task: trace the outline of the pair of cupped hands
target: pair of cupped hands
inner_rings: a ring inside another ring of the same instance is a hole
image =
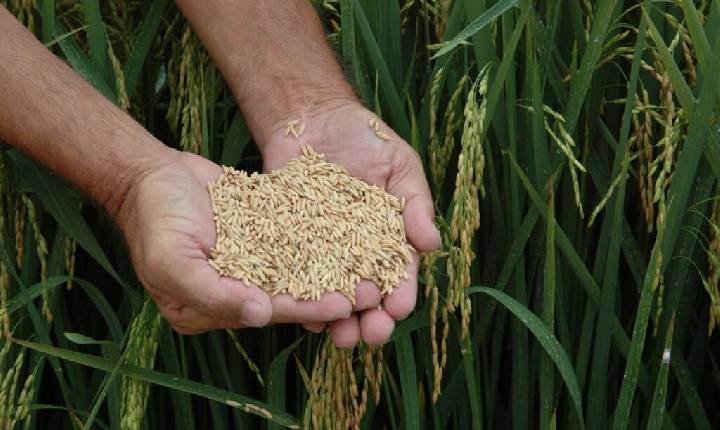
[[[355,305],[338,292],[325,294],[319,301],[294,300],[290,295],[269,296],[258,287],[219,275],[207,262],[217,239],[207,185],[223,174],[220,166],[200,156],[168,149],[166,159],[154,169],[136,178],[119,213],[119,223],[125,234],[137,274],[163,315],[175,330],[184,334],[195,334],[214,329],[256,327],[279,323],[299,323],[312,332],[320,332],[327,327],[335,344],[340,347],[352,347],[361,339],[372,345],[384,344],[390,337],[396,322],[407,317],[415,307],[417,290],[418,254],[407,267],[408,277],[390,294],[382,299],[379,289],[371,281],[363,280],[357,285]],[[278,124],[266,142],[258,142],[266,172],[279,169],[288,161],[299,156],[303,145],[310,145],[318,152],[326,154],[329,161],[343,165],[350,174],[406,199],[406,208],[403,214],[408,241],[420,252],[434,250],[440,246],[440,235],[433,222],[433,205],[420,158],[414,150],[387,126],[378,120],[382,131],[391,137],[389,141],[378,138],[368,123],[376,115],[355,102],[315,110],[297,118],[307,126],[299,140],[285,134],[286,124]]]

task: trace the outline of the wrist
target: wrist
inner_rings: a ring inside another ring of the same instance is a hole
[[[142,183],[149,176],[155,173],[171,167],[179,157],[179,152],[154,139],[144,146],[143,154],[137,154],[123,166],[118,166],[113,172],[109,172],[98,180],[95,188],[91,193],[123,232],[127,232],[131,222],[133,206]]]
[[[278,77],[273,84],[263,88],[250,88],[236,91],[237,99],[246,121],[256,143],[261,151],[272,136],[285,132],[290,121],[296,121],[303,123],[310,119],[346,105],[361,104],[352,88],[343,77],[325,82],[303,82],[299,79],[295,79],[287,77]]]

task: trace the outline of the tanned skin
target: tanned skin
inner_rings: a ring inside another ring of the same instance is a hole
[[[203,158],[169,148],[104,97],[35,39],[6,9],[0,6],[0,139],[27,154],[68,181],[102,205],[124,233],[137,275],[173,328],[182,333],[193,334],[219,328],[257,327],[272,323],[299,323],[317,332],[328,326],[335,344],[350,348],[362,338],[370,344],[386,343],[397,320],[404,318],[414,309],[417,289],[417,256],[408,268],[409,277],[390,295],[381,299],[378,288],[368,281],[359,283],[355,306],[338,293],[329,293],[318,301],[297,301],[286,295],[270,297],[257,287],[220,276],[206,261],[216,237],[206,184],[223,173],[219,166]],[[377,138],[367,124],[374,115],[360,104],[327,43],[316,12],[308,0],[210,0],[206,1],[181,0],[177,2],[231,88],[261,152],[266,170],[277,169],[299,154],[302,145],[309,144],[357,176],[406,198],[405,224],[409,240],[420,252],[439,248],[440,235],[433,224],[433,205],[418,155],[381,120],[382,131],[392,139],[388,142]],[[286,123],[293,118],[306,124],[306,131],[299,140],[284,136]]]

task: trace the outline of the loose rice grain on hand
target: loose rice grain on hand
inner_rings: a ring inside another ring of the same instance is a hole
[[[256,284],[272,295],[287,293],[298,299],[318,300],[324,292],[339,291],[354,303],[356,283],[361,279],[371,280],[379,287],[383,296],[389,294],[401,279],[408,278],[405,268],[411,260],[413,249],[407,242],[402,215],[404,201],[349,174],[342,166],[328,162],[324,155],[316,153],[309,147],[304,147],[302,156],[287,163],[284,168],[267,174],[250,174],[224,166],[224,174],[209,186],[217,236],[216,244],[211,253],[210,264],[223,275]]]

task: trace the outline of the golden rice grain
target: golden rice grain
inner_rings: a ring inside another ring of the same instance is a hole
[[[389,294],[399,282],[407,277],[405,267],[410,262],[413,250],[407,242],[402,215],[405,201],[349,175],[343,167],[329,162],[309,147],[303,147],[303,156],[289,162],[284,168],[268,174],[250,174],[225,167],[223,175],[209,187],[216,228],[217,238],[209,263],[223,275],[256,284],[272,295],[287,293],[298,299],[318,300],[325,293],[339,291],[354,303],[356,284],[363,278],[376,284],[383,295]]]
[[[381,131],[378,131],[375,133],[376,137],[377,137],[385,141],[389,141],[391,140],[390,136],[385,133]]]

